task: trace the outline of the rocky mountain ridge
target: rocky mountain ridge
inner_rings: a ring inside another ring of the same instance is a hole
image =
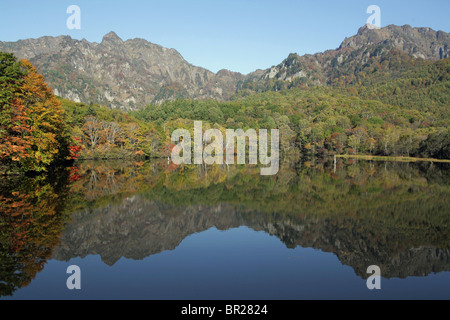
[[[357,70],[357,65],[362,66],[368,63],[371,58],[380,56],[387,52],[395,50],[413,58],[434,61],[450,57],[450,34],[442,31],[435,31],[429,28],[413,28],[407,25],[401,27],[392,25],[379,29],[371,29],[367,25],[360,28],[356,35],[345,39],[338,49],[312,55],[300,56],[296,54],[292,54],[280,64],[267,69],[262,76],[262,80],[273,80],[292,81],[296,79],[305,79],[301,82],[311,85],[331,85],[333,76],[344,69],[348,69],[346,75],[353,75]],[[346,68],[349,64],[350,68]]]
[[[256,92],[278,89],[271,82],[279,81],[309,86],[322,85],[334,85],[335,79],[344,76],[354,76],[371,58],[381,56],[395,50],[413,59],[421,59],[432,61],[448,58],[450,54],[450,34],[443,31],[435,31],[429,28],[417,28],[391,25],[380,29],[373,29],[363,26],[356,35],[345,39],[339,48],[321,53],[302,55],[292,54],[280,64],[264,70],[259,70],[247,75],[222,69],[216,74],[206,69],[189,64],[175,49],[168,49],[143,39],[132,39],[124,41],[113,31],[105,35],[100,43],[72,39],[68,36],[50,37],[22,40],[15,42],[0,42],[0,50],[14,53],[19,58],[29,59],[46,78],[56,95],[78,102],[89,103],[96,103],[126,110],[138,109],[151,102],[159,103],[167,99],[184,98],[228,100],[240,89],[250,89]]]
[[[113,31],[104,36],[101,43],[91,43],[84,39],[80,41],[67,36],[53,37],[44,37],[37,39],[29,39],[11,43],[0,42],[0,50],[14,53],[19,58],[29,59],[45,77],[47,81],[54,90],[55,94],[77,102],[105,104],[111,108],[134,109],[154,101],[159,101],[175,97],[187,97],[225,99],[234,93],[238,82],[245,77],[239,73],[222,70],[215,74],[206,69],[190,65],[175,49],[168,49],[142,39],[133,39],[124,41]]]

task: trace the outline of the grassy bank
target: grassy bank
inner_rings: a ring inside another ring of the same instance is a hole
[[[386,161],[407,162],[431,162],[446,163],[450,163],[450,160],[444,159],[423,158],[407,157],[401,157],[383,156],[361,155],[336,155],[337,158],[342,158],[357,159],[375,161]]]

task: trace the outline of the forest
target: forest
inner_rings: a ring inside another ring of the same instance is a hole
[[[416,59],[393,56],[386,60],[362,67],[349,79],[348,74],[335,75],[334,86],[311,86],[282,82],[273,87],[266,83],[265,87],[253,91],[244,86],[230,101],[179,99],[145,106],[138,111],[127,113],[93,104],[77,103],[57,97],[29,61],[16,59],[12,54],[0,53],[0,173],[44,172],[57,165],[80,159],[143,159],[168,157],[174,145],[170,139],[173,130],[184,128],[192,130],[194,121],[203,121],[205,130],[215,128],[223,132],[227,129],[280,129],[280,151],[284,159],[291,157],[318,157],[325,158],[335,155],[366,155],[419,157],[441,159],[450,159],[450,131],[449,126],[450,84],[450,58],[432,63]],[[402,72],[392,72],[399,69],[400,64]]]

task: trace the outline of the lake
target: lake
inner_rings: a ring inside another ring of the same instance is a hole
[[[0,183],[1,228],[0,275],[0,299],[67,299],[246,300],[347,299],[450,299],[450,164],[377,162],[342,159],[337,161],[284,161],[277,176],[261,176],[257,166],[178,166],[155,160],[143,162],[105,161],[80,162],[72,168],[61,168],[46,176],[6,178]],[[68,290],[68,266],[79,266],[81,290]],[[369,290],[367,268],[374,265],[379,267],[381,289]]]

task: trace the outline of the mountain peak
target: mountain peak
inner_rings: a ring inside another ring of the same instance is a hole
[[[366,25],[359,29],[357,35],[345,39],[338,49],[348,48],[359,49],[367,47],[369,45],[383,45],[387,44],[415,58],[429,59],[433,61],[446,58],[450,55],[450,50],[448,46],[450,39],[450,34],[443,32],[437,32],[429,28],[414,28],[409,25],[405,25],[401,26],[391,25],[378,29],[371,29],[370,26]]]
[[[123,41],[115,32],[111,31],[103,37],[102,42],[102,43],[107,42],[118,43],[122,43]]]
[[[358,30],[357,35],[361,35],[367,32],[368,31],[373,30],[377,30],[381,29],[379,28],[378,27],[371,24],[366,24],[364,25]]]

